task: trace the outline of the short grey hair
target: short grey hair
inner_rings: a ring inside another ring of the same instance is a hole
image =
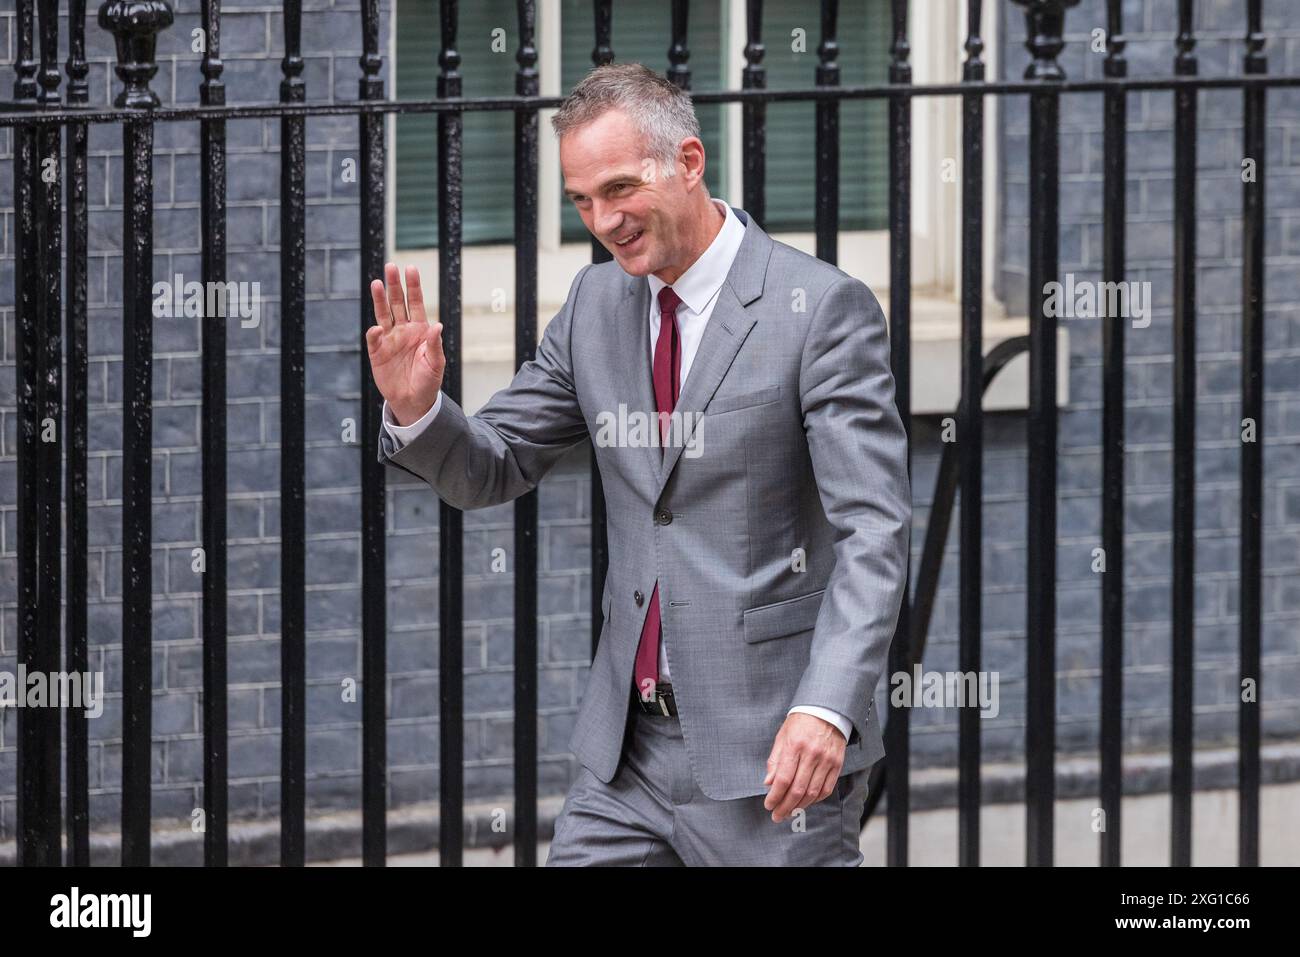
[[[664,170],[674,170],[680,143],[688,137],[701,138],[700,126],[689,93],[641,63],[612,63],[594,67],[570,92],[551,119],[554,132],[559,137],[598,118],[610,109],[618,109],[626,113],[641,134],[649,156],[654,158]]]

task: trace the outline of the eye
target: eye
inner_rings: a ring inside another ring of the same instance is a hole
[[[630,185],[626,183],[619,183],[610,188],[612,193],[617,193],[622,191]]]

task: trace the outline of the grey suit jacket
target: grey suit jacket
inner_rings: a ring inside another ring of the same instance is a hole
[[[547,326],[535,356],[472,417],[444,393],[440,413],[428,429],[398,451],[382,431],[378,458],[422,478],[445,502],[465,510],[500,504],[532,490],[566,450],[591,437],[606,497],[610,557],[603,602],[605,621],[569,747],[584,765],[606,783],[618,772],[631,693],[634,658],[650,596],[659,582],[663,636],[692,773],[703,794],[719,801],[765,793],[766,759],[791,705],[819,705],[842,713],[854,724],[841,775],[869,766],[885,754],[872,696],[884,670],[905,587],[911,515],[906,436],[896,406],[886,323],[876,298],[862,281],[770,237],[740,209],[746,230],[676,405],[693,428],[668,447],[604,441],[620,411],[656,412],[647,342],[648,280],[627,275],[615,261],[582,268],[563,307]]]

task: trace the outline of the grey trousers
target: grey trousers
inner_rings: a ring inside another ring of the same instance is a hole
[[[869,768],[840,777],[836,789],[826,798],[775,824],[764,805],[765,794],[723,802],[706,797],[693,780],[679,719],[675,716],[647,715],[634,708],[625,737],[624,758],[614,778],[607,785],[582,766],[556,821],[546,866],[859,866],[864,858],[859,849],[859,823],[866,799]]]

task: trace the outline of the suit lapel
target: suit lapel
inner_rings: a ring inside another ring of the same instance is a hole
[[[682,435],[678,441],[662,450],[656,445],[643,446],[644,474],[653,478],[652,502],[657,500],[706,406],[720,384],[757,319],[745,308],[762,293],[773,241],[743,210],[734,210],[746,225],[745,234],[721,289],[674,411],[682,413]],[[625,302],[619,336],[620,367],[623,377],[618,393],[630,396],[629,411],[643,411],[651,418],[651,428],[657,429],[649,340],[649,286],[645,277],[625,276]]]
[[[652,427],[658,427],[654,420],[656,405],[653,390],[653,370],[649,350],[649,288],[646,278],[625,275],[626,283],[625,296],[628,306],[622,312],[622,332],[618,347],[622,365],[622,378],[616,391],[620,398],[630,393],[628,413],[641,412],[651,417]],[[637,473],[653,480],[658,476],[662,464],[659,446],[648,446],[643,444],[640,451],[645,465]]]

